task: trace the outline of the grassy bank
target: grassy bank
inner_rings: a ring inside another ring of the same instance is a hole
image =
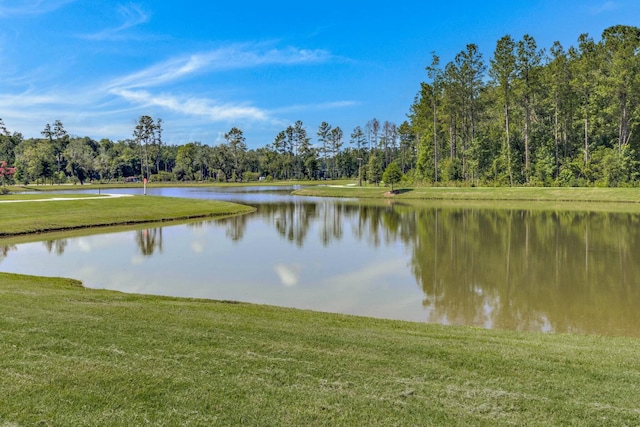
[[[440,425],[637,425],[640,421],[640,341],[633,339],[515,333],[380,320],[244,304],[134,295],[84,289],[76,281],[0,274],[0,298],[3,312],[0,322],[0,425]]]
[[[374,198],[414,199],[431,200],[464,201],[476,200],[493,201],[554,202],[631,203],[640,204],[640,188],[580,188],[556,187],[552,188],[538,187],[416,187],[407,187],[397,186],[395,194],[389,194],[391,187],[360,187],[352,186],[320,186],[296,190],[293,194],[308,196]]]
[[[30,233],[112,225],[134,224],[149,222],[230,215],[250,212],[254,208],[231,203],[218,201],[147,196],[132,196],[117,198],[102,197],[94,198],[80,197],[67,200],[39,202],[33,201],[18,203],[0,203],[0,236],[10,236]],[[0,200],[29,199],[34,195],[1,196]],[[38,199],[50,197],[62,197],[59,195],[38,195]]]

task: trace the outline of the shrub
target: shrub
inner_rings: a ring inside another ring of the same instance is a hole
[[[244,172],[242,175],[244,183],[245,182],[251,182],[258,181],[260,176],[260,173],[256,172]]]

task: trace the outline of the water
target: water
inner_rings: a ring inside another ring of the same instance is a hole
[[[640,252],[640,214],[535,211],[500,209],[447,208],[431,203],[399,203],[329,199],[299,198],[290,195],[291,188],[268,187],[247,189],[235,188],[168,189],[150,190],[156,194],[195,198],[213,198],[255,205],[258,211],[244,216],[171,225],[140,227],[123,231],[58,238],[15,245],[0,245],[0,271],[77,278],[88,287],[128,292],[241,301],[393,319],[531,331],[640,336],[640,265],[634,257]]]

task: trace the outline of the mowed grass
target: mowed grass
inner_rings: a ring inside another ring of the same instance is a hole
[[[521,333],[382,320],[237,303],[133,295],[83,288],[74,280],[31,277],[0,273],[0,425],[123,425],[352,425],[356,426],[425,425],[594,425],[640,425],[640,343],[639,339]]]
[[[251,212],[255,208],[222,201],[146,196],[137,196],[113,198],[105,197],[91,198],[83,197],[75,198],[71,200],[35,201],[15,203],[0,203],[0,236],[7,236],[40,232],[66,230],[88,227],[131,224],[160,221],[231,215]],[[59,197],[60,195],[38,195],[37,199]],[[24,196],[11,196],[12,200]],[[32,194],[23,198],[33,198]],[[10,200],[3,197],[0,200]]]
[[[91,198],[100,197],[110,197],[106,194],[99,195],[101,194],[48,194],[36,193],[34,194],[12,194],[0,195],[0,202],[14,201],[40,200],[57,198],[64,199],[75,199],[91,197]]]
[[[532,187],[408,187],[400,185],[395,186],[396,194],[388,194],[391,187],[375,186],[360,187],[353,185],[346,186],[317,186],[296,190],[293,194],[309,196],[368,198],[421,199],[427,200],[468,201],[476,200],[497,201],[566,202],[588,202],[629,203],[640,204],[640,188],[606,188]]]

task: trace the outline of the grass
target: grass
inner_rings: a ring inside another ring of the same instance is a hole
[[[251,212],[253,208],[227,202],[208,200],[145,196],[130,196],[132,197],[111,198],[101,197],[97,199],[73,198],[73,200],[17,203],[0,203],[0,237],[32,233],[75,229],[79,228],[129,224],[230,215]],[[2,196],[0,200],[9,200],[4,197],[29,199],[32,195],[17,195],[15,196]],[[60,197],[60,195],[47,195],[37,194],[39,199],[49,197]]]
[[[640,205],[640,188],[606,188],[540,187],[408,187],[398,186],[394,195],[389,194],[391,187],[360,187],[352,186],[318,186],[296,190],[293,194],[308,196],[342,197],[359,198],[380,198],[465,201],[481,200],[488,201],[550,202],[632,203]]]
[[[109,197],[105,194],[100,195],[98,194],[62,194],[50,195],[38,193],[39,194],[8,194],[0,196],[0,202],[9,201],[13,201],[17,200],[21,201],[36,200],[42,200],[52,198],[79,199],[82,198],[93,197],[91,198],[100,197]]]
[[[70,279],[49,279],[0,273],[0,355],[0,425],[337,425],[638,425],[640,421],[640,339],[533,334],[382,320],[238,303],[134,295],[87,289]]]

